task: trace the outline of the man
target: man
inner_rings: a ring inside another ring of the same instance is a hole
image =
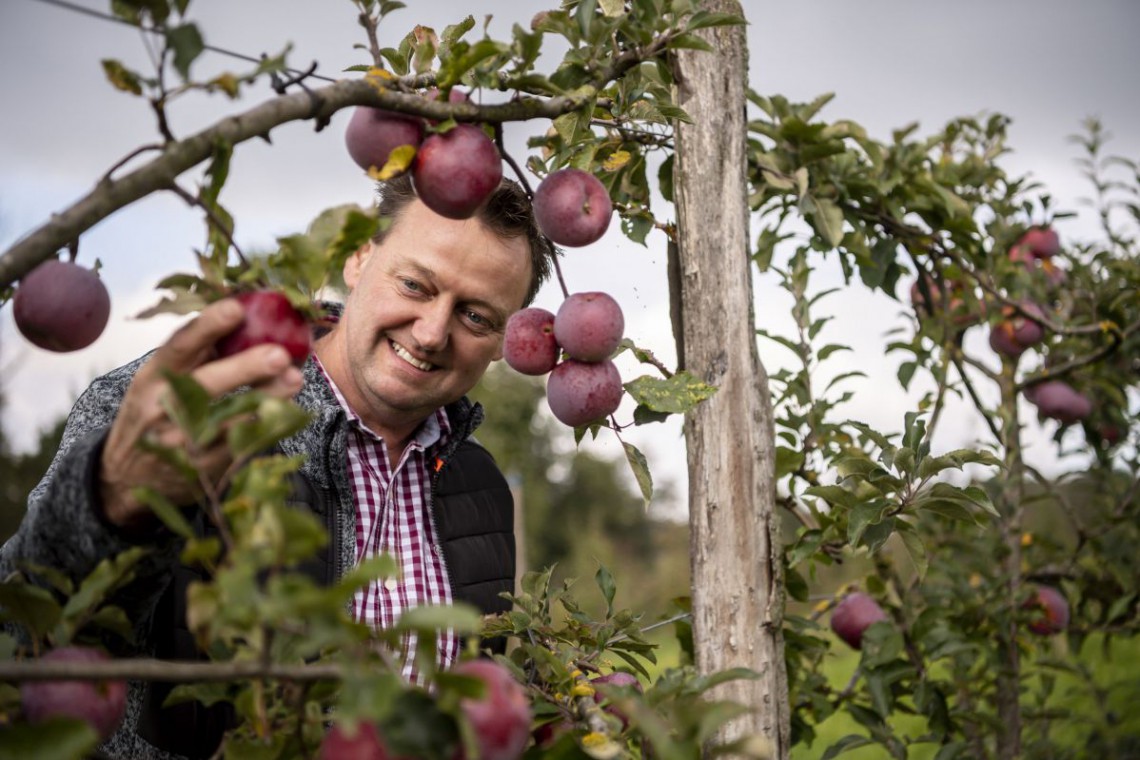
[[[242,307],[230,298],[211,305],[153,353],[96,380],[72,409],[56,459],[29,499],[29,511],[17,534],[0,551],[0,574],[30,563],[58,568],[79,579],[104,558],[140,542],[154,547],[123,603],[135,625],[141,653],[171,659],[196,658],[180,603],[196,572],[177,563],[177,543],[131,493],[138,485],[155,488],[177,504],[195,501],[185,482],[138,443],[148,439],[177,447],[181,436],[162,408],[167,372],[190,373],[214,398],[249,385],[281,398],[292,398],[315,416],[308,428],[279,445],[281,453],[307,455],[295,480],[293,498],[327,521],[331,541],[317,574],[328,583],[360,559],[387,551],[402,568],[399,582],[374,583],[357,594],[352,611],[358,619],[383,628],[409,607],[466,600],[489,614],[507,608],[499,593],[513,589],[514,545],[510,491],[490,456],[470,438],[483,413],[464,396],[499,357],[508,316],[531,301],[549,272],[551,251],[535,225],[528,200],[515,183],[505,181],[473,219],[458,221],[438,216],[416,199],[407,178],[382,185],[379,213],[393,222],[347,261],[343,271],[348,295],[331,329],[316,338],[313,357],[298,371],[282,347],[265,344],[224,359],[217,359],[212,346],[241,323]],[[169,686],[132,684],[125,724],[103,749],[118,758],[210,757],[230,716],[195,704],[161,708]],[[223,444],[198,462],[205,473],[218,474],[231,462]],[[442,666],[458,654],[458,640],[445,634],[439,643]]]

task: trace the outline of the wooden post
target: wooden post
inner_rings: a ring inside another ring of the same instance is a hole
[[[699,30],[714,52],[681,50],[676,53],[677,102],[696,123],[676,123],[675,196],[678,219],[678,268],[682,357],[684,367],[719,390],[686,417],[685,432],[688,454],[694,640],[699,670],[704,673],[735,667],[753,668],[761,678],[727,683],[716,694],[755,708],[728,726],[722,738],[731,739],[747,733],[764,735],[772,744],[772,757],[788,757],[790,716],[782,630],[784,600],[779,525],[775,511],[774,430],[768,380],[756,349],[747,193],[745,96],[747,69],[745,27],[733,26]],[[702,9],[743,15],[739,4],[732,0],[704,0]]]

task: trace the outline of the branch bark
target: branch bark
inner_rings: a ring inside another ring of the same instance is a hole
[[[35,660],[11,661],[0,663],[0,683],[52,680],[126,680],[179,682],[183,683],[239,681],[257,678],[261,679],[305,682],[341,680],[350,675],[353,668],[336,664],[310,665],[268,665],[258,662],[179,662],[139,658],[110,660],[99,662],[71,662]]]
[[[688,454],[694,639],[698,669],[703,673],[743,666],[760,673],[759,679],[729,682],[716,693],[753,709],[723,730],[721,739],[732,740],[744,734],[761,734],[771,742],[773,758],[788,757],[790,716],[782,630],[784,601],[782,563],[774,477],[774,426],[767,375],[757,356],[749,250],[745,107],[747,53],[743,26],[700,30],[715,52],[681,50],[676,54],[677,103],[698,122],[676,125],[676,188],[683,366],[719,390],[686,417],[685,432]],[[702,10],[743,14],[735,0],[704,0]]]

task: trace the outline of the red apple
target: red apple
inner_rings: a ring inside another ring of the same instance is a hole
[[[460,124],[445,133],[434,134],[425,139],[416,156],[412,170],[413,183],[420,200],[437,214],[452,219],[471,218],[498,186],[502,178],[502,163],[497,148],[478,126],[471,124]]]
[[[1068,627],[1070,616],[1069,604],[1062,593],[1054,587],[1042,585],[1036,587],[1032,596],[1023,603],[1023,608],[1032,610],[1032,617],[1026,626],[1033,632],[1040,635],[1051,635],[1063,632]]]
[[[620,307],[612,297],[602,292],[583,292],[570,295],[560,307],[554,321],[554,335],[558,344],[571,358],[585,362],[597,362],[610,358],[620,343],[624,329],[624,318]]]
[[[852,592],[845,596],[832,611],[830,623],[833,630],[839,637],[856,650],[861,650],[863,634],[868,627],[877,622],[887,620],[887,615],[873,598],[863,592]]]
[[[424,122],[421,118],[364,106],[355,109],[345,133],[346,147],[352,159],[364,170],[372,168],[379,170],[385,166],[392,151],[399,146],[408,145],[419,148],[424,136]]]
[[[554,334],[554,315],[545,309],[531,307],[514,313],[508,320],[505,331],[503,352],[505,361],[518,372],[529,375],[542,375],[551,371],[557,362],[559,354],[559,347]]]
[[[1024,247],[1035,259],[1048,259],[1060,252],[1060,244],[1058,235],[1050,226],[1032,227],[1024,233],[1011,250],[1011,259],[1013,250]]]
[[[542,724],[533,731],[533,736],[536,747],[542,748],[546,748],[553,744],[564,734],[574,730],[575,724],[571,721],[564,718],[551,722]]]
[[[24,712],[30,723],[40,723],[56,717],[73,718],[87,722],[104,741],[116,732],[126,709],[127,687],[126,681],[58,680],[54,681],[31,681],[20,684],[20,693]],[[69,646],[52,650],[40,659],[45,662],[91,663],[108,661],[110,657],[104,651],[80,646]]]
[[[108,321],[110,310],[110,300],[108,291],[96,272],[76,264],[52,259],[41,264],[22,278],[13,298],[13,314],[16,325],[23,336],[40,348],[58,352],[74,351],[88,346],[100,336]]]
[[[1032,387],[1025,391],[1027,399],[1037,406],[1039,413],[1044,417],[1056,419],[1064,424],[1070,424],[1088,416],[1092,410],[1091,400],[1061,380],[1045,381]]]
[[[479,760],[515,760],[521,756],[530,739],[532,714],[526,692],[505,667],[491,660],[472,660],[461,663],[454,669],[454,673],[480,679],[485,685],[485,693],[478,699],[464,697],[459,703],[464,716],[474,731],[479,751]]]
[[[600,239],[608,227],[612,214],[612,203],[606,188],[594,175],[576,168],[567,168],[552,173],[543,180],[535,192],[533,204],[536,221],[546,236],[559,245],[578,247],[588,245]]]
[[[1030,317],[1044,318],[1043,312],[1037,304],[1030,302],[1023,302],[1020,307],[1031,316],[1029,317],[1009,306],[1002,309],[1007,318],[992,326],[989,340],[991,348],[1000,354],[1014,358],[1018,357],[1027,349],[1041,342],[1044,337],[1044,329],[1041,324]]]
[[[592,362],[582,362],[574,360],[566,360],[556,366],[549,376],[547,384],[547,399],[548,405],[555,417],[568,426],[575,427],[601,419],[616,411],[621,401],[623,391],[619,372],[612,361]]]
[[[318,760],[413,760],[404,756],[394,755],[388,748],[377,726],[369,721],[360,721],[351,727],[339,723],[335,724],[322,741],[318,755]]]
[[[284,295],[275,291],[262,290],[236,294],[234,298],[242,305],[245,311],[242,323],[231,333],[219,341],[216,346],[219,356],[224,357],[235,354],[257,345],[275,343],[285,348],[297,366],[303,365],[311,350],[311,329],[304,316],[294,308]]]

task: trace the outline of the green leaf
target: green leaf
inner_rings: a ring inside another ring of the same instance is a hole
[[[866,671],[885,665],[897,659],[903,653],[904,643],[901,634],[890,621],[883,620],[877,622],[866,628],[863,635],[861,667]]]
[[[0,583],[0,619],[18,624],[26,628],[37,638],[41,638],[58,623],[62,610],[59,604],[47,589],[24,582],[14,580]]]
[[[100,738],[96,731],[85,721],[72,718],[52,718],[44,722],[35,724],[23,723],[8,724],[0,728],[0,758],[34,758],[38,760],[79,760],[88,756],[97,746]]]
[[[101,561],[81,583],[77,591],[67,602],[62,611],[61,624],[65,627],[63,632],[68,640],[78,632],[80,626],[105,600],[108,595],[134,578],[134,569],[138,562],[149,553],[149,549],[142,547],[133,547]]]
[[[252,456],[267,450],[279,441],[298,432],[310,422],[310,415],[292,402],[265,396],[258,405],[257,416],[252,420],[236,424],[229,429],[227,440],[233,455],[237,458]]]
[[[812,197],[805,204],[805,210],[808,211],[809,221],[828,247],[833,249],[839,247],[843,237],[843,213],[837,205],[828,199]]]
[[[853,509],[860,503],[854,493],[840,486],[814,486],[805,490],[805,495],[815,496],[821,498],[830,505],[842,507],[848,509]]]
[[[191,22],[168,30],[166,34],[167,43],[174,51],[173,63],[183,80],[189,80],[189,69],[194,60],[203,52],[205,45],[202,37],[196,25]]]
[[[691,16],[686,26],[686,31],[694,31],[698,29],[720,26],[724,26],[743,25],[747,23],[744,18],[735,14],[711,12],[709,11],[699,11]]]
[[[127,642],[134,642],[134,627],[123,609],[119,607],[108,605],[100,608],[90,618],[90,625],[115,633]]]
[[[138,96],[142,94],[141,80],[137,73],[127,68],[120,62],[114,59],[105,59],[101,61],[107,80],[117,89]]]
[[[215,683],[191,683],[179,684],[174,687],[163,702],[163,707],[167,707],[188,702],[196,702],[208,707],[228,699],[229,697],[230,684],[221,682]]]
[[[482,624],[482,617],[478,610],[470,605],[458,603],[450,606],[423,606],[410,609],[404,612],[394,626],[396,631],[417,631],[425,633],[432,633],[443,630],[450,629],[460,634],[477,634]]]
[[[867,528],[881,522],[887,510],[891,508],[891,503],[884,500],[872,500],[858,503],[850,512],[848,520],[848,541],[854,546],[858,546]]]
[[[132,489],[132,495],[143,504],[147,506],[171,532],[185,539],[191,539],[194,535],[193,529],[181,510],[162,494],[151,488],[143,486]]]
[[[824,535],[822,531],[818,529],[809,529],[800,536],[796,543],[789,552],[788,559],[788,566],[793,567],[815,553],[822,544],[824,539]]]
[[[715,52],[711,44],[701,37],[695,34],[682,33],[671,38],[667,44],[667,48],[672,50],[681,49],[692,49],[707,52]]]
[[[595,14],[596,8],[596,0],[580,0],[576,13],[576,20],[582,37],[588,39],[590,35],[590,31]]]
[[[504,44],[485,37],[472,45],[459,56],[442,65],[437,75],[437,83],[441,90],[452,86],[460,81],[464,75],[484,61],[509,51]]]
[[[898,534],[916,570],[917,575],[920,582],[924,579],[928,569],[929,561],[926,549],[921,537],[915,531],[899,528]],[[900,522],[899,525],[909,525],[904,522]]]
[[[607,619],[613,616],[613,603],[616,592],[616,584],[609,570],[604,565],[600,564],[595,574],[595,581],[607,604]]]
[[[27,574],[37,576],[48,583],[53,588],[66,596],[70,596],[74,591],[74,585],[70,577],[56,568],[29,562],[20,562],[18,568]]]
[[[779,479],[787,475],[797,471],[803,466],[805,459],[804,452],[786,447],[779,446],[776,450],[775,467],[775,477]]]
[[[821,760],[830,760],[849,750],[856,750],[863,746],[867,746],[874,743],[867,737],[856,734],[848,734],[835,743],[828,747],[828,751],[823,753]]]
[[[701,402],[709,398],[716,392],[716,388],[701,381],[687,371],[682,371],[665,380],[646,375],[625,384],[626,391],[639,403],[655,411],[670,413],[685,413]]]
[[[632,471],[637,481],[642,494],[644,503],[647,508],[651,501],[653,493],[653,484],[647,461],[639,449],[629,443],[622,441],[623,448]]]

